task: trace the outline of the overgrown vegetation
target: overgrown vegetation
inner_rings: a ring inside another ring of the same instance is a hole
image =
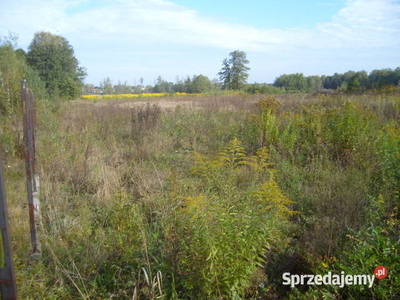
[[[49,102],[45,85],[36,72],[29,68],[12,43],[8,42],[0,47],[1,154],[4,161],[7,194],[19,293],[22,299],[322,299],[395,299],[400,298],[399,265],[400,99],[397,87],[361,94],[338,93],[333,95],[284,94],[273,97],[259,94],[238,93],[190,97],[173,97],[119,100],[58,102],[53,98]],[[20,76],[27,76],[36,96],[38,117],[37,146],[37,167],[41,180],[41,219],[39,233],[42,246],[41,256],[34,261],[30,256],[28,213],[26,203],[19,88]],[[373,287],[359,286],[338,287],[325,285],[288,288],[282,285],[282,274],[324,274],[328,272],[371,275],[378,265],[388,267],[389,276],[374,283]]]
[[[38,162],[41,177],[42,223],[40,230],[43,254],[37,262],[29,259],[29,232],[24,196],[21,192],[24,186],[23,163],[17,154],[19,145],[4,139],[3,148],[8,150],[6,174],[19,292],[25,299],[129,299],[265,299],[288,298],[298,299],[323,298],[356,299],[361,298],[396,299],[400,289],[396,267],[399,263],[398,222],[400,145],[398,124],[400,103],[397,95],[373,96],[337,96],[261,98],[257,96],[235,95],[191,98],[193,107],[186,107],[186,101],[172,109],[157,98],[157,104],[138,105],[128,109],[120,102],[82,103],[65,103],[57,113],[39,115]],[[389,268],[389,276],[370,288],[359,286],[340,288],[326,286],[285,289],[281,283],[282,272],[295,274],[324,274],[329,271],[353,274],[371,274],[378,264]]]

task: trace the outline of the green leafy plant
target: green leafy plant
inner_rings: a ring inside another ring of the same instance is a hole
[[[200,194],[181,198],[181,208],[177,216],[180,221],[178,231],[181,238],[179,245],[179,259],[177,276],[180,280],[184,294],[194,299],[213,299],[217,297],[225,299],[240,299],[249,287],[251,283],[252,274],[259,268],[263,266],[266,250],[277,244],[284,242],[283,230],[288,216],[294,213],[289,207],[292,203],[284,196],[277,185],[268,161],[268,152],[265,147],[258,150],[255,156],[247,156],[239,140],[234,139],[215,156],[207,158],[199,153],[195,153],[195,163],[193,167],[193,174],[201,180],[197,189]],[[260,172],[265,179],[262,184]]]

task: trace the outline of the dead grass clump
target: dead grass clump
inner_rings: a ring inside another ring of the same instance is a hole
[[[161,109],[157,104],[150,105],[150,102],[145,105],[139,106],[131,109],[131,135],[133,139],[137,142],[141,141],[144,135],[148,132],[152,130],[157,124],[160,118],[161,113]]]

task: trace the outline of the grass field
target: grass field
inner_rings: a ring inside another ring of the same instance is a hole
[[[20,120],[3,121],[2,132],[6,185],[20,299],[395,299],[400,297],[399,260],[400,98],[398,94],[332,95],[291,94],[275,96],[234,94],[232,95],[161,97],[145,99],[120,99],[96,101],[78,100],[62,104],[57,111],[39,110],[37,166],[41,181],[42,218],[39,231],[43,255],[37,260],[31,260]],[[365,286],[300,286],[292,289],[282,285],[282,274],[324,274],[328,272],[352,274],[371,274],[379,264],[389,268],[389,276],[369,288]]]

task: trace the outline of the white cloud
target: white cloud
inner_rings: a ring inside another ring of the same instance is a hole
[[[331,22],[317,24],[315,28],[305,29],[266,30],[247,25],[229,23],[209,18],[189,9],[164,0],[141,0],[137,1],[129,0],[105,1],[91,9],[79,11],[79,6],[85,4],[89,7],[88,0],[14,1],[7,2],[0,15],[3,31],[7,29],[32,36],[32,31],[45,30],[73,36],[83,34],[88,39],[101,39],[115,43],[125,44],[139,38],[143,41],[161,41],[182,44],[188,44],[231,49],[241,48],[250,51],[263,51],[277,47],[304,46],[308,48],[312,45],[317,45],[354,48],[356,46],[364,47],[366,45],[393,46],[399,40],[400,20],[400,6],[398,1],[380,0],[348,0],[345,7],[334,16]],[[75,9],[74,13],[67,12]]]
[[[347,0],[346,7],[342,9],[334,16],[332,21],[327,23],[318,24],[316,30],[323,35],[330,37],[332,42],[341,47],[356,48],[369,47],[367,48],[399,46],[400,34],[400,2],[387,0]]]
[[[97,57],[99,64],[105,64],[117,59],[124,60],[134,51],[141,51],[143,56],[152,51],[176,51],[182,48],[201,47],[210,52],[220,49],[226,52],[237,49],[257,53],[266,53],[280,60],[296,63],[296,58],[302,65],[306,59],[317,57],[320,61],[328,57],[342,59],[344,54],[350,52],[354,55],[367,51],[373,52],[385,48],[390,48],[399,53],[400,29],[400,2],[388,0],[345,0],[345,6],[328,22],[316,24],[314,28],[264,29],[248,25],[228,22],[203,15],[194,10],[163,0],[76,0],[72,1],[62,0],[9,0],[2,4],[0,12],[0,34],[5,34],[10,30],[20,35],[20,46],[27,47],[35,31],[49,31],[65,36],[86,61]],[[136,68],[142,69],[146,67],[140,64]],[[325,1],[321,4],[332,3]]]

